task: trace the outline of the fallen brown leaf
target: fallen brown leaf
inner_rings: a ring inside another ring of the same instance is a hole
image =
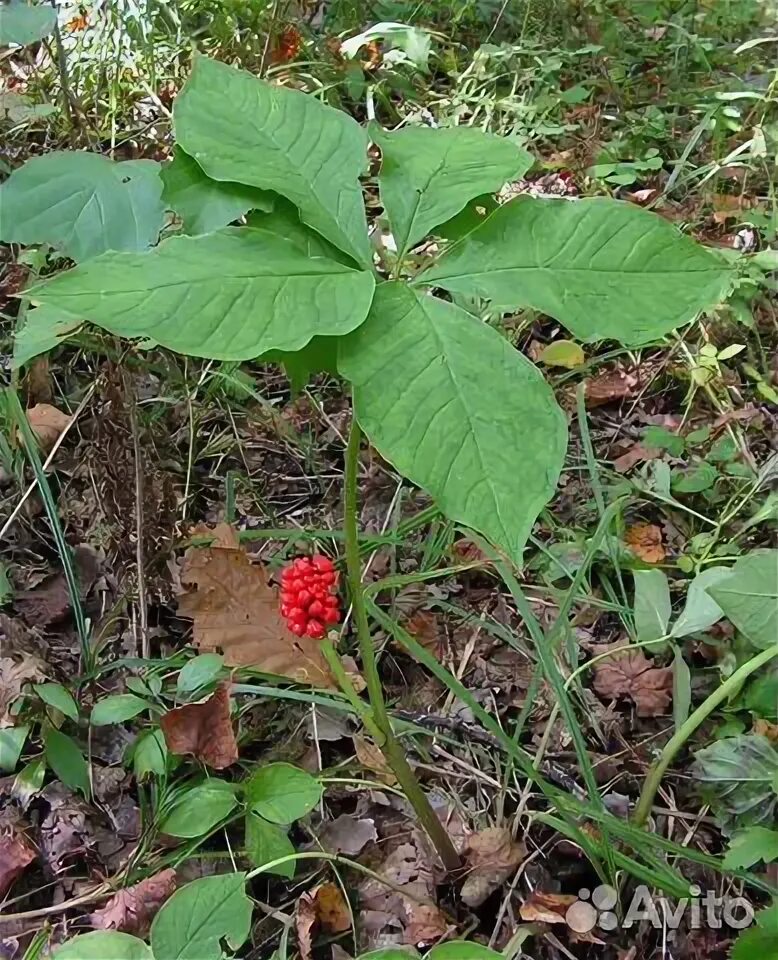
[[[311,960],[314,931],[318,929],[325,933],[342,933],[351,928],[351,918],[348,904],[340,889],[336,884],[328,882],[319,885],[301,895],[297,905],[296,924],[298,943],[301,960]]]
[[[646,658],[641,649],[635,649],[614,655],[596,665],[594,669],[594,688],[602,698],[616,699],[622,696],[628,696],[635,702],[638,717],[650,717],[666,713],[672,698],[673,676],[672,669],[668,667],[653,667],[651,662]]]
[[[165,901],[172,895],[176,888],[176,875],[175,870],[168,868],[128,888],[121,890],[110,899],[104,907],[91,914],[90,921],[94,929],[114,930],[145,937],[149,930],[152,920]]]
[[[171,710],[161,718],[160,724],[168,749],[176,755],[192,754],[213,769],[224,769],[238,760],[238,750],[231,722],[229,684],[221,682],[212,696],[202,703],[188,704]]]
[[[41,670],[42,664],[34,658],[26,658],[20,664],[9,658],[3,656],[0,660],[0,728],[13,725],[13,721],[9,714],[9,708],[21,693],[24,684],[28,681],[44,679]]]
[[[762,718],[756,718],[753,723],[752,732],[756,735],[763,736],[775,743],[778,743],[778,724],[774,723]]]
[[[428,611],[421,610],[412,615],[405,624],[405,629],[416,639],[418,643],[435,656],[439,660],[443,660],[446,650],[445,638],[442,633],[438,618],[435,614]]]
[[[27,410],[27,418],[31,428],[43,450],[49,452],[60,436],[70,423],[71,417],[50,404],[40,403]]]
[[[616,471],[620,473],[625,473],[634,467],[638,463],[656,459],[661,456],[661,451],[655,448],[646,448],[642,444],[636,443],[614,461],[613,466]]]
[[[190,548],[185,555],[181,578],[182,583],[194,585],[196,589],[179,597],[178,614],[194,620],[194,642],[203,651],[222,649],[227,666],[251,666],[263,672],[326,688],[336,686],[321,652],[320,642],[308,637],[297,637],[289,631],[281,615],[277,590],[270,585],[266,568],[252,563],[245,550],[238,546],[234,530],[223,524],[211,531],[200,529],[197,534],[216,537],[216,543],[206,548]]]
[[[405,943],[411,945],[423,944],[427,945],[443,937],[448,932],[448,924],[445,917],[439,908],[430,904],[420,904],[409,901],[406,907],[406,924],[404,938]]]
[[[526,850],[522,843],[514,841],[509,830],[501,827],[491,827],[474,834],[470,837],[465,853],[465,857],[469,873],[462,887],[461,896],[464,903],[471,907],[480,906],[510,875],[518,866],[526,856]]]
[[[36,851],[23,834],[12,829],[1,833],[0,838],[0,898],[3,898],[14,883],[23,872],[35,859],[37,855]]]
[[[358,855],[368,843],[376,841],[377,837],[375,821],[367,818],[359,819],[349,814],[341,814],[337,819],[327,824],[318,836],[318,840],[323,849],[332,853],[341,854],[352,857]]]
[[[72,606],[70,594],[64,573],[57,573],[48,577],[32,589],[19,592],[14,599],[14,605],[22,618],[28,626],[46,627],[60,623],[69,615]],[[101,574],[101,558],[99,552],[88,544],[77,544],[73,549],[73,557],[79,593],[82,599],[86,597]]]
[[[594,407],[628,398],[636,392],[639,381],[637,375],[621,370],[609,370],[601,373],[585,381],[585,398],[587,407]]]
[[[521,918],[527,922],[538,922],[552,924],[566,922],[565,915],[570,906],[578,901],[578,897],[574,895],[567,895],[537,891],[533,891],[529,898],[521,904],[519,911]]]
[[[666,554],[662,539],[662,532],[660,527],[650,524],[636,524],[627,529],[625,536],[625,542],[635,556],[647,563],[660,563],[665,559]]]
[[[384,756],[380,749],[375,745],[358,736],[353,736],[353,742],[357,758],[362,765],[376,774],[379,780],[389,786],[395,785],[397,781]]]

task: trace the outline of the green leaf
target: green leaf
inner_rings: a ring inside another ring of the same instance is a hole
[[[182,219],[184,232],[192,235],[208,233],[232,223],[252,209],[271,210],[273,205],[273,197],[264,191],[239,183],[226,182],[212,179],[206,175],[196,161],[178,147],[172,162],[163,166],[160,174],[164,185],[163,196],[164,203]]]
[[[304,816],[316,806],[322,796],[322,787],[319,781],[304,770],[287,763],[273,763],[262,767],[253,774],[245,784],[247,803],[253,811],[269,821],[279,824],[288,824]]]
[[[778,718],[778,674],[773,666],[773,672],[769,672],[759,676],[750,684],[743,696],[743,706],[748,710],[763,718],[775,722]]]
[[[412,948],[398,948],[390,947],[371,952],[367,954],[362,954],[358,960],[418,960],[419,956],[418,952]]]
[[[77,722],[79,717],[78,707],[70,692],[60,684],[56,683],[33,684],[34,691],[45,703],[59,711],[73,721]]]
[[[81,320],[53,307],[38,307],[27,312],[24,324],[14,335],[13,369],[20,368],[39,355],[47,352],[57,346],[82,324]]]
[[[375,283],[373,275],[324,258],[309,259],[291,242],[259,228],[227,228],[203,237],[174,237],[143,254],[109,253],[27,290],[30,299],[68,310],[122,337],[149,337],[177,352],[214,359],[250,360],[271,349],[295,350],[304,346],[314,335],[339,335],[351,331],[364,320],[370,305]]]
[[[246,853],[253,866],[260,867],[279,859],[293,855],[295,850],[288,836],[285,828],[269,822],[249,811],[245,819],[245,839]],[[294,876],[296,865],[295,860],[290,860],[278,865],[267,872],[290,879]]]
[[[764,736],[746,734],[717,741],[696,753],[692,774],[701,786],[701,792],[713,808],[725,833],[730,836],[736,828],[772,823],[778,799],[772,788],[772,781],[778,772],[778,753]]]
[[[765,648],[778,641],[778,549],[755,551],[738,560],[732,568],[729,575],[708,588],[708,593],[723,611],[725,615],[756,647]]]
[[[161,730],[157,729],[152,731],[145,731],[139,735],[135,742],[131,746],[131,754],[133,767],[137,780],[142,780],[149,774],[162,777],[166,772],[167,746]]]
[[[222,780],[210,779],[195,787],[185,790],[176,796],[173,806],[163,817],[159,825],[159,830],[172,836],[183,838],[192,838],[202,836],[232,811],[237,802],[231,785]]]
[[[712,586],[730,574],[729,567],[709,567],[696,575],[689,585],[684,609],[671,629],[671,634],[675,639],[706,630],[720,620],[725,614],[708,592],[708,587]]]
[[[71,789],[79,790],[87,797],[90,792],[89,767],[80,749],[72,739],[51,726],[46,732],[44,737],[46,761],[60,780]]]
[[[501,546],[517,563],[537,515],[553,494],[563,462],[567,438],[566,421],[541,373],[493,329],[456,306],[393,283],[379,286],[369,318],[359,331],[343,340],[339,360],[340,372],[354,384],[355,410],[360,423],[382,456],[391,461],[402,474],[432,493],[447,516],[480,531]]]
[[[657,568],[649,570],[634,570],[633,575],[635,587],[634,608],[635,625],[638,642],[655,640],[666,635],[671,613],[671,600],[668,582],[665,573]],[[661,645],[657,645],[651,649],[655,650]]]
[[[674,652],[673,671],[673,715],[675,727],[677,731],[688,718],[690,710],[692,694],[691,687],[691,673],[680,649],[676,648]]]
[[[731,956],[731,960],[775,960],[778,956],[778,903],[756,914],[756,926],[742,932],[735,944]]]
[[[177,681],[177,694],[182,697],[212,682],[218,675],[223,665],[224,659],[222,655],[211,653],[207,653],[196,656],[186,663],[179,673]]]
[[[667,450],[670,455],[674,457],[681,457],[686,446],[684,437],[659,426],[649,426],[644,432],[642,443],[645,447]]]
[[[299,351],[290,352],[282,351],[271,351],[258,359],[262,362],[276,362],[282,364],[289,380],[292,394],[296,396],[303,390],[315,373],[324,372],[337,376],[338,337],[315,337]]]
[[[726,263],[681,234],[663,218],[628,203],[602,198],[567,201],[521,197],[499,208],[474,231],[455,244],[432,266],[416,278],[415,283],[432,284],[460,294],[485,297],[501,308],[529,306],[556,318],[584,342],[609,338],[628,344],[641,344],[664,335],[722,299],[732,272]]]
[[[152,925],[150,938],[153,955],[160,960],[218,960],[224,955],[220,943],[223,938],[233,950],[237,950],[248,938],[251,927],[252,902],[245,894],[245,873],[206,877],[192,881],[172,895],[157,913]]]
[[[150,703],[146,700],[132,694],[121,694],[106,697],[95,704],[90,715],[90,722],[92,726],[101,726],[121,723],[133,718],[150,707]]]
[[[573,341],[567,340],[556,340],[544,347],[539,357],[539,361],[545,365],[572,369],[581,366],[585,363],[585,354],[580,345]]]
[[[698,493],[710,489],[715,483],[719,475],[717,471],[711,464],[704,462],[687,470],[674,471],[672,478],[672,490],[677,493]]]
[[[363,265],[372,265],[364,205],[358,178],[366,166],[367,135],[352,118],[299,91],[266,83],[243,71],[204,57],[197,57],[190,78],[174,104],[174,122],[177,141],[188,154],[193,157],[208,176],[216,180],[236,182],[282,194],[299,208],[302,220]]]
[[[504,960],[503,955],[479,944],[462,941],[453,941],[436,946],[426,955],[425,960]]]
[[[733,870],[750,868],[761,861],[767,864],[778,859],[778,831],[757,826],[737,832],[730,842],[728,850],[723,859],[723,864],[726,869]]]
[[[0,46],[11,44],[25,45],[38,41],[52,32],[56,26],[57,18],[56,10],[45,2],[29,4],[23,0],[10,0],[10,3],[0,3]]]
[[[161,200],[162,184],[157,163],[149,160],[114,162],[102,155],[71,151],[56,151],[29,160],[0,187],[0,206],[3,210],[0,240],[26,244],[49,243],[77,262],[87,260],[108,250],[140,252],[156,242],[164,219],[164,206]]]
[[[151,949],[141,940],[128,934],[114,931],[98,931],[80,935],[55,948],[53,954],[53,960],[154,960]]]
[[[381,202],[388,217],[400,258],[436,227],[459,213],[470,200],[481,195],[496,192],[508,181],[521,178],[533,164],[533,158],[528,152],[509,140],[472,127],[440,128],[409,127],[393,132],[383,131],[375,125],[370,131],[381,149],[382,161],[379,177]]]
[[[8,774],[14,771],[18,763],[27,736],[30,728],[27,723],[19,726],[0,729],[0,772]]]

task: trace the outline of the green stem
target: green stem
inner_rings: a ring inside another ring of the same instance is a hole
[[[442,823],[432,808],[407,759],[403,749],[395,737],[384,699],[375,650],[370,630],[363,590],[358,527],[357,498],[357,485],[361,431],[355,415],[352,419],[346,454],[345,471],[344,519],[345,551],[347,579],[363,669],[370,705],[372,725],[380,735],[379,746],[412,807],[438,853],[447,871],[454,872],[461,867],[460,859]],[[351,692],[344,688],[347,698]]]
[[[737,670],[692,713],[668,742],[646,778],[633,819],[634,824],[641,827],[645,825],[649,817],[658,788],[665,773],[685,743],[718,706],[739,689],[743,682],[756,671],[778,655],[778,644],[775,644],[748,661]]]

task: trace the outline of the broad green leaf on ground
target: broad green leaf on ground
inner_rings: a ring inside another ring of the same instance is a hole
[[[220,941],[224,941],[235,951],[248,939],[251,927],[252,902],[245,894],[245,873],[236,873],[196,879],[180,889],[168,899],[157,914],[151,928],[151,946],[155,958],[167,960],[219,960],[223,955]]]
[[[45,733],[44,738],[46,762],[62,782],[73,790],[80,790],[85,796],[89,795],[90,789],[89,770],[86,759],[77,744],[68,736],[51,727]]]
[[[322,787],[319,781],[304,770],[287,763],[278,762],[263,766],[252,775],[246,783],[246,804],[256,813],[275,824],[288,824],[304,816],[312,810],[320,800],[322,793]]]
[[[538,359],[542,363],[548,366],[562,367],[568,369],[574,369],[583,365],[586,359],[585,354],[581,346],[574,341],[560,339],[549,343],[542,351]]]
[[[435,227],[447,221],[462,210],[470,200],[481,195],[496,192],[508,181],[521,178],[532,165],[533,158],[526,150],[507,139],[471,127],[441,128],[408,127],[394,132],[383,131],[375,125],[370,131],[381,149],[382,161],[379,177],[380,196],[400,256],[413,247]]]
[[[0,4],[0,46],[11,44],[26,45],[42,39],[53,31],[57,21],[56,9],[43,0],[37,3],[29,3],[24,0],[10,0],[10,2]]]
[[[739,559],[732,568],[730,574],[707,588],[709,594],[739,631],[746,636],[751,643],[760,648],[766,648],[778,641],[778,549],[755,551]]]
[[[247,857],[256,868],[286,857],[291,857],[296,851],[288,836],[286,828],[269,822],[263,818],[249,811],[245,819],[245,843]],[[291,859],[274,867],[266,872],[292,879],[296,866],[295,860]]]
[[[778,673],[774,664],[769,672],[760,672],[760,675],[749,684],[742,697],[742,701],[744,708],[754,713],[759,717],[772,721],[778,720]]]
[[[768,864],[778,859],[778,831],[764,827],[754,826],[738,832],[733,837],[729,844],[729,848],[723,859],[724,867],[732,870],[750,868],[761,861]]]
[[[775,960],[778,956],[778,903],[755,914],[756,925],[744,930],[737,939],[731,954],[731,960]]]
[[[453,292],[484,297],[503,309],[527,305],[556,318],[584,342],[611,338],[627,344],[640,344],[660,337],[721,300],[731,277],[731,269],[724,261],[682,235],[669,221],[629,203],[602,198],[574,201],[520,197],[499,208],[475,230],[450,247],[438,262],[415,278],[417,284],[433,284]]]
[[[17,765],[30,728],[27,723],[19,726],[0,729],[0,773],[10,773],[14,771]]]
[[[18,369],[36,357],[51,350],[83,324],[81,320],[53,307],[38,307],[27,312],[23,326],[14,334],[13,368]]]
[[[247,225],[273,233],[293,243],[308,257],[325,257],[353,267],[352,261],[345,253],[303,222],[298,209],[284,197],[279,196],[275,198],[273,209],[267,212],[253,211],[246,218]]]
[[[725,614],[707,590],[731,573],[728,567],[709,567],[697,574],[689,585],[684,609],[672,627],[671,634],[674,638],[681,638],[697,632],[705,631],[719,621]]]
[[[773,788],[773,782],[778,772],[778,753],[768,739],[760,735],[744,734],[738,736],[719,740],[696,753],[692,774],[699,784],[704,797],[711,805],[724,831],[729,837],[736,829],[773,823],[778,797]]]
[[[671,612],[671,601],[669,587],[666,575],[661,569],[637,570],[633,572],[635,588],[634,605],[634,617],[636,633],[638,642],[655,640],[666,635]]]
[[[94,726],[101,726],[121,723],[133,718],[150,707],[150,703],[146,700],[133,694],[119,694],[106,697],[95,704],[90,715],[90,723]]]
[[[101,155],[74,151],[56,151],[29,160],[12,174],[0,188],[0,240],[25,244],[48,243],[76,261],[84,261],[109,250],[134,252],[144,250],[157,241],[164,220],[164,205],[161,200],[162,186],[157,162],[147,160],[115,162]]]
[[[151,949],[140,939],[125,933],[113,931],[98,931],[80,935],[55,948],[52,956],[53,960],[154,960]]]
[[[262,229],[229,227],[202,237],[174,237],[143,254],[109,253],[31,288],[26,294],[35,302],[62,308],[123,337],[149,337],[174,351],[207,358],[234,360],[252,359],[271,349],[297,350],[315,335],[336,335],[349,332],[365,320],[374,290],[374,275],[325,258],[308,258],[292,243]]]
[[[168,751],[163,732],[159,729],[142,732],[131,746],[133,767],[136,778],[140,781],[149,774],[160,776],[165,774]]]
[[[195,691],[216,679],[224,663],[224,656],[214,653],[206,653],[197,656],[187,662],[179,673],[177,681],[177,692],[178,696],[184,696]]]
[[[65,716],[77,722],[79,714],[78,707],[71,693],[60,684],[56,683],[33,684],[36,694],[48,705],[58,710]]]
[[[191,235],[204,234],[226,226],[253,209],[271,211],[273,204],[273,196],[257,188],[239,183],[215,180],[206,175],[196,161],[181,149],[177,148],[172,162],[163,166],[160,174],[164,185],[163,196],[164,203],[182,219],[184,232]]]
[[[177,141],[212,179],[236,182],[282,194],[299,208],[303,221],[362,264],[372,265],[363,199],[358,177],[365,170],[367,135],[351,117],[299,91],[272,85],[242,71],[204,57],[197,57],[190,78],[174,104],[174,122]]]
[[[172,807],[163,818],[159,826],[160,832],[181,838],[192,838],[201,836],[231,812],[237,802],[231,786],[224,781],[217,779],[210,779],[195,787],[186,790],[177,796]]]
[[[567,436],[565,419],[541,373],[497,332],[458,307],[397,283],[379,285],[369,318],[359,331],[341,341],[339,360],[340,372],[353,383],[356,416],[373,444],[406,477],[431,492],[447,516],[488,536],[519,563],[524,544],[539,513],[553,494],[565,455]]]
[[[496,952],[480,944],[462,941],[454,941],[436,946],[425,956],[425,960],[502,960],[504,955]]]

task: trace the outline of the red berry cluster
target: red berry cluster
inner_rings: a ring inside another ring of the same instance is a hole
[[[292,564],[283,571],[281,577],[281,614],[286,618],[290,631],[299,637],[305,635],[317,639],[324,637],[328,625],[337,623],[340,619],[339,600],[335,592],[337,585],[337,574],[330,559],[320,554],[311,558],[303,557],[295,559]]]

